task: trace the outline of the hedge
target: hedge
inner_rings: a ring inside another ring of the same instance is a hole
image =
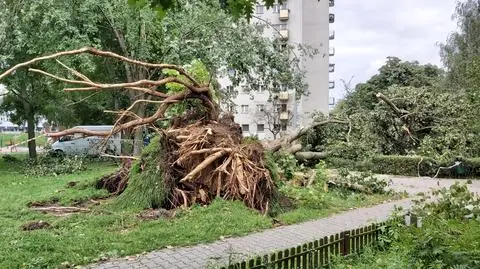
[[[440,170],[438,177],[441,178],[480,178],[480,158],[463,158],[459,157],[451,160],[442,162],[429,157],[415,156],[385,155],[378,155],[363,161],[357,161],[335,158],[326,161],[330,167],[341,167],[363,171],[370,171],[379,174],[388,174],[408,176],[427,176],[434,177],[440,167],[450,167],[457,161],[462,162],[459,166],[446,170]]]

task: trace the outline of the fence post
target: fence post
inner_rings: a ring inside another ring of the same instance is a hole
[[[341,255],[344,256],[348,255],[349,254],[350,246],[350,231],[345,231],[343,235],[342,246],[342,251]]]

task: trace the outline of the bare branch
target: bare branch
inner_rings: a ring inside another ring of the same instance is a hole
[[[99,156],[103,157],[107,157],[119,159],[127,159],[136,160],[140,160],[140,158],[132,156],[119,156],[107,154],[102,154]]]
[[[200,84],[190,75],[181,67],[176,65],[170,64],[159,64],[149,63],[137,60],[132,59],[109,51],[105,51],[97,49],[90,47],[85,47],[79,49],[59,52],[35,58],[29,61],[17,64],[0,75],[0,80],[19,68],[29,66],[33,64],[44,60],[53,59],[57,58],[62,56],[75,55],[86,53],[96,56],[100,56],[104,57],[113,58],[125,62],[146,67],[151,68],[166,69],[170,69],[178,71],[182,75],[192,82],[194,87],[200,87]]]
[[[96,83],[89,81],[85,81],[75,80],[63,78],[41,70],[30,68],[29,71],[42,74],[60,81],[68,83],[89,86],[84,88],[66,88],[65,91],[87,91],[105,89],[120,89],[122,88],[140,91],[148,94],[165,98],[169,96],[164,93],[149,89],[140,87],[143,86],[150,87],[155,86],[159,86],[164,85],[168,83],[177,83],[183,85],[188,88],[194,92],[200,93],[209,91],[208,87],[201,88],[195,87],[175,77],[169,77],[159,80],[155,81],[151,80],[141,80],[133,82],[126,83],[106,84],[102,84]]]
[[[391,100],[381,93],[377,93],[376,96],[378,98],[383,101],[392,108],[397,115],[401,116],[406,114],[410,114],[410,112],[406,110],[402,109],[399,109]]]
[[[73,74],[83,80],[88,82],[92,83],[92,82],[89,78],[77,71],[72,68],[69,67],[60,61],[61,60],[56,59],[57,64],[58,63],[66,69],[70,71]]]

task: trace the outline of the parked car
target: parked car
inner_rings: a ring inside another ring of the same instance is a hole
[[[60,137],[58,141],[54,142],[51,147],[51,152],[58,155],[96,156],[105,153],[117,155],[120,155],[121,151],[121,134],[119,133],[113,135],[106,140],[106,138],[97,136],[87,136],[81,133],[76,133],[74,134]],[[98,125],[96,126],[79,126],[73,127],[95,131],[110,131],[113,129],[113,125]]]

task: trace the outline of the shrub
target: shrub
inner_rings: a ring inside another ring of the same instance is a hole
[[[386,192],[385,188],[390,184],[385,180],[377,178],[370,172],[352,173],[345,169],[339,169],[339,175],[341,179],[341,182],[346,184],[340,186],[340,187],[357,186],[361,187],[363,190],[363,192],[370,193],[377,193],[382,194]],[[362,191],[361,189],[357,189],[357,191]]]
[[[29,159],[25,161],[25,165],[24,174],[28,176],[46,176],[51,175],[55,176],[63,174],[69,174],[78,172],[86,170],[86,167],[84,158],[75,156],[76,157],[72,157],[66,156],[61,158],[57,157],[47,156],[42,156],[37,158],[37,160],[31,160]]]
[[[12,155],[8,154],[2,156],[3,160],[7,163],[17,163],[21,161],[16,157]]]
[[[433,202],[426,202],[427,199],[422,199],[415,201],[415,206],[413,209],[416,214],[421,215],[430,215],[439,216],[445,219],[455,219],[459,220],[470,219],[476,219],[480,220],[480,199],[474,193],[470,192],[467,185],[456,182],[456,183],[448,188],[443,188],[439,190],[435,190],[433,194],[437,199]]]
[[[284,175],[287,180],[290,180],[294,178],[294,173],[300,170],[301,170],[301,168],[298,164],[298,162],[294,155],[287,153],[274,153],[276,154],[272,154],[273,159],[277,165],[279,169],[280,172]]]
[[[458,157],[450,161],[440,161],[427,157],[418,156],[382,155],[378,155],[371,158],[369,162],[365,162],[363,167],[356,166],[363,171],[369,170],[375,173],[384,174],[389,174],[409,176],[428,176],[433,177],[438,173],[437,177],[450,177],[455,178],[476,177],[480,177],[480,158],[473,158],[469,159]],[[440,167],[449,167],[459,161],[461,164],[450,169],[443,169],[439,170]]]

